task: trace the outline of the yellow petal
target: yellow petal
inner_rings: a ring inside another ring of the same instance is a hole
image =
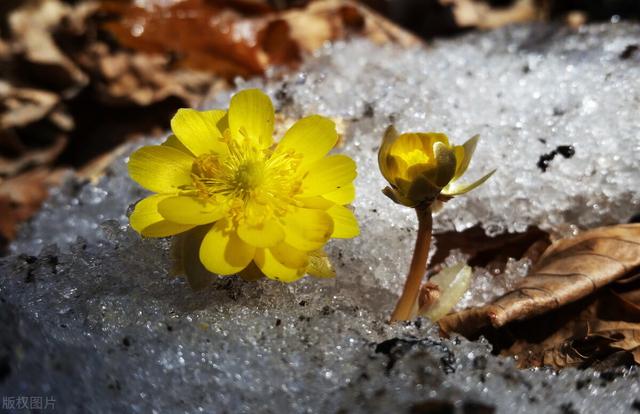
[[[324,194],[322,197],[328,200],[337,204],[342,205],[348,204],[353,202],[355,198],[355,185],[352,183],[342,186],[338,189],[332,192]]]
[[[404,159],[406,155],[415,151],[423,152],[425,158],[429,158],[429,149],[427,136],[424,140],[418,133],[405,133],[400,135],[394,140],[393,144],[389,150],[389,155],[399,157]]]
[[[445,134],[430,132],[428,133],[406,133],[397,137],[389,151],[390,155],[404,159],[408,165],[419,163],[430,163],[434,158],[434,144],[440,143],[449,148],[448,138]],[[416,157],[420,155],[420,159],[411,159]]]
[[[178,191],[181,186],[192,184],[191,173],[191,169],[194,158],[183,152],[168,146],[145,146],[131,154],[128,164],[128,170],[131,178],[143,187],[154,192],[161,193],[174,193]]]
[[[455,180],[463,175],[466,171],[468,167],[472,157],[474,153],[479,139],[479,135],[475,135],[464,143],[462,146],[463,151],[463,155],[462,159],[459,164],[456,168],[456,172],[454,177],[454,181]],[[458,156],[458,151],[456,151],[456,159]],[[460,147],[456,147],[456,149]]]
[[[268,278],[285,282],[292,282],[297,280],[304,275],[304,269],[298,269],[287,267],[275,258],[270,249],[257,249],[255,256],[255,263]]]
[[[326,199],[326,198],[319,196],[313,196],[315,197],[298,198],[304,207],[308,208],[326,210],[335,205],[335,203]]]
[[[284,218],[285,242],[294,248],[305,251],[315,250],[321,248],[328,240],[333,232],[333,220],[329,214],[323,210],[299,208],[295,211]]]
[[[191,151],[186,147],[178,139],[175,135],[171,135],[160,145],[171,147],[179,150],[195,158],[195,157]]]
[[[284,242],[282,242],[274,246],[269,249],[275,258],[284,265],[290,268],[300,269],[304,268],[308,265],[309,257],[309,253],[295,248]]]
[[[455,146],[453,147],[456,160],[456,172],[452,181],[456,179],[460,176],[459,173],[461,169],[462,165],[464,161],[464,147],[462,146]]]
[[[321,195],[333,192],[350,183],[354,180],[357,175],[355,162],[350,158],[344,155],[331,155],[318,161],[311,166],[309,171],[303,179],[301,196],[306,197]]]
[[[174,117],[171,120],[171,129],[182,144],[197,156],[209,153],[221,153],[226,151],[226,145],[221,141],[222,133],[217,126],[218,122],[226,115],[225,111],[219,110],[199,111],[192,109],[183,108],[178,110]]]
[[[327,212],[333,220],[334,224],[334,229],[331,238],[352,238],[358,236],[360,232],[357,220],[353,212],[348,208],[340,205],[336,205],[327,210]]]
[[[450,186],[453,188],[447,188],[441,193],[448,196],[456,196],[464,194],[476,188],[482,184],[490,178],[496,171],[495,169],[487,174],[476,181],[472,183],[464,185],[456,185]]]
[[[172,249],[171,249],[174,262],[173,267],[176,273],[185,275],[190,286],[195,290],[200,290],[207,286],[213,278],[213,274],[206,269],[202,264],[199,258],[199,249],[203,239],[208,231],[210,226],[198,226],[187,232],[181,234],[173,238]]]
[[[137,203],[133,212],[130,217],[130,224],[133,229],[145,237],[168,237],[191,229],[194,226],[181,224],[168,221],[158,213],[158,203],[164,200],[172,195],[153,195],[142,200]]]
[[[247,244],[241,240],[233,229],[229,229],[227,220],[220,220],[213,225],[204,238],[199,253],[200,260],[206,269],[214,273],[222,275],[229,275],[237,273],[247,267],[255,255],[255,248]]]
[[[284,239],[285,235],[281,225],[274,219],[266,220],[259,225],[251,225],[245,222],[241,223],[238,227],[237,232],[239,237],[246,243],[252,246],[259,247],[261,248],[274,246]]]
[[[304,170],[312,163],[324,157],[335,145],[338,139],[334,122],[327,118],[317,115],[312,115],[298,121],[287,131],[277,147],[276,152],[294,151],[292,152],[302,155],[301,162],[299,166],[299,170]]]
[[[318,250],[310,252],[309,259],[309,264],[306,269],[306,273],[312,276],[322,278],[331,278],[336,276],[336,273],[331,262],[326,253],[322,250]]]
[[[384,178],[389,182],[393,182],[395,172],[390,163],[389,154],[390,156],[390,150],[393,144],[398,137],[398,133],[395,128],[391,124],[385,131],[382,142],[380,148],[378,152],[378,160],[379,168]]]
[[[240,92],[233,96],[230,103],[228,118],[229,126],[231,134],[238,142],[242,142],[245,137],[264,148],[269,147],[273,142],[274,114],[273,106],[269,97],[261,91],[257,89],[248,89]]]
[[[225,214],[227,210],[223,206],[205,202],[194,197],[186,196],[174,196],[161,201],[158,206],[159,213],[166,219],[177,223],[199,225],[212,223],[222,218]]]

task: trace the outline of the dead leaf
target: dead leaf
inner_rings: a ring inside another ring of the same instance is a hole
[[[60,183],[66,171],[61,169],[53,171],[43,168],[39,168],[4,181],[0,179],[0,218],[0,238],[7,240],[12,240],[15,236],[19,224],[31,217],[39,210],[40,206],[47,196],[49,187]]]
[[[487,2],[472,0],[440,0],[442,4],[452,6],[454,17],[458,25],[462,27],[476,27],[482,29],[494,29],[509,24],[520,23],[542,19],[544,16],[541,9],[535,0],[518,0],[508,7],[493,7]]]
[[[492,304],[489,313],[492,325],[498,327],[517,319],[527,318],[575,301],[592,293],[604,286],[623,276],[634,268],[640,265],[640,224],[629,224],[600,228],[588,231],[574,238],[561,240],[550,245],[532,271],[531,275],[527,276],[516,290],[504,296]]]
[[[599,228],[587,231],[577,237],[556,241],[545,252],[532,271],[517,288],[488,305],[470,309],[448,315],[438,322],[444,335],[455,331],[471,339],[484,334],[503,355],[515,355],[520,367],[549,365],[557,368],[582,365],[603,359],[620,350],[627,351],[639,364],[640,342],[640,278],[633,270],[640,265],[640,223]]]
[[[640,302],[630,304],[617,291],[621,286],[615,285],[575,303],[527,321],[512,323],[489,334],[501,349],[501,355],[515,355],[520,367],[552,366],[558,369],[570,366],[581,367],[597,363],[607,359],[620,351],[624,352],[640,365]],[[640,284],[637,284],[632,292],[636,297],[640,292]],[[513,344],[508,344],[507,336],[517,338]]]
[[[67,94],[74,93],[88,82],[88,78],[59,48],[53,38],[54,28],[60,25],[62,21],[70,15],[73,7],[58,0],[42,0],[31,2],[10,14],[8,21],[12,37],[14,52],[27,63],[27,67],[31,74],[44,83],[63,91]]]
[[[249,8],[247,2],[231,2],[196,0],[185,0],[178,2],[170,2],[162,6],[152,2],[145,7],[114,1],[103,1],[101,10],[111,17],[103,27],[115,36],[123,46],[140,52],[174,56],[175,66],[211,72],[228,79],[238,76],[246,77],[260,75],[271,65],[283,65],[294,66],[301,62],[303,52],[311,53],[321,47],[328,41],[343,39],[352,34],[357,34],[378,42],[392,42],[406,46],[419,43],[416,37],[402,30],[357,3],[339,0],[312,2],[303,8],[276,12],[261,3],[250,3],[254,6]]]

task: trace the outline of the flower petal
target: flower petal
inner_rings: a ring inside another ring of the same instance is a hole
[[[317,115],[313,115],[304,118],[296,122],[285,134],[277,146],[276,153],[290,150],[302,156],[299,170],[303,170],[312,163],[321,159],[334,147],[338,139],[334,122],[327,118]]]
[[[174,196],[165,199],[159,203],[158,208],[159,213],[166,219],[177,223],[199,225],[212,223],[222,218],[225,214],[227,210],[223,206],[205,202],[190,196]]]
[[[253,258],[255,254],[255,248],[242,241],[233,230],[229,229],[227,220],[218,220],[211,228],[204,238],[199,253],[200,260],[206,269],[214,273],[222,275],[229,275],[234,274],[246,268]]]
[[[175,193],[182,186],[192,184],[191,173],[191,169],[194,158],[177,149],[167,146],[145,146],[131,154],[128,164],[128,170],[131,178],[143,187],[151,191],[159,193]]]
[[[331,237],[334,238],[352,238],[358,236],[360,232],[359,226],[354,214],[349,208],[340,205],[336,205],[327,210],[327,212],[333,220],[334,224],[334,228]]]
[[[393,144],[398,137],[398,133],[392,124],[385,131],[383,138],[382,143],[378,152],[378,160],[379,168],[383,176],[388,182],[392,183],[394,178],[395,172],[392,167],[389,163],[390,159],[389,157],[391,148]]]
[[[338,189],[332,192],[324,194],[322,197],[328,200],[337,204],[342,205],[348,204],[354,201],[355,197],[355,185],[352,183],[342,186]]]
[[[315,197],[297,198],[301,202],[303,207],[308,208],[315,209],[326,210],[335,205],[335,203],[326,199],[326,198],[319,196],[313,196]]]
[[[309,253],[295,248],[283,242],[282,242],[269,249],[275,258],[281,263],[290,268],[301,269],[307,267],[309,260]]]
[[[460,177],[466,172],[479,140],[479,135],[475,135],[464,143],[462,146],[463,150],[463,157],[456,169],[456,171],[453,181]],[[458,153],[456,150],[456,157],[458,157]]]
[[[179,150],[195,158],[195,157],[191,151],[186,147],[182,143],[176,136],[172,134],[160,145],[165,146],[166,146],[174,148]]]
[[[261,91],[257,89],[248,89],[238,93],[231,98],[228,117],[229,126],[231,134],[238,142],[242,142],[246,136],[254,142],[264,148],[269,147],[273,142],[274,116],[274,111],[273,106],[269,97]]]
[[[312,276],[322,278],[331,278],[336,276],[336,273],[330,260],[327,254],[322,250],[317,250],[309,253],[309,264],[306,269],[306,273]]]
[[[284,218],[285,242],[297,249],[305,251],[315,250],[321,248],[329,239],[333,231],[333,220],[329,214],[323,210],[299,208],[295,211]]]
[[[171,120],[171,129],[182,144],[197,156],[209,153],[222,153],[226,150],[226,146],[222,141],[222,132],[218,129],[217,125],[226,114],[223,110],[198,111],[193,109],[180,108]]]
[[[441,193],[448,196],[456,196],[464,194],[476,188],[482,184],[490,178],[496,171],[495,169],[487,174],[476,181],[472,183],[464,185],[455,185],[451,188],[447,188]]]
[[[299,269],[287,267],[275,258],[270,249],[257,249],[255,256],[255,262],[260,269],[268,278],[285,282],[292,282],[297,280],[304,275],[304,269]]]
[[[164,200],[172,195],[153,195],[138,202],[135,207],[133,212],[130,217],[130,224],[133,229],[145,237],[168,237],[191,229],[194,226],[175,223],[167,220],[158,213],[158,203]]]
[[[409,162],[407,158],[412,156],[414,157],[420,153],[422,153],[423,158],[422,163],[430,163],[434,156],[434,146],[436,143],[440,143],[447,147],[451,146],[449,144],[448,138],[445,134],[432,132],[426,133],[405,133],[400,135],[395,141],[390,149],[390,155],[404,159],[408,162],[409,165],[417,163],[414,161]]]
[[[237,232],[239,237],[246,243],[252,246],[263,248],[274,246],[284,239],[285,235],[284,231],[279,223],[274,219],[266,220],[259,225],[251,225],[245,222],[241,223],[238,227]]]
[[[306,197],[321,195],[335,191],[352,182],[357,175],[355,161],[344,155],[331,155],[318,161],[311,166],[309,171],[303,179],[301,196]]]

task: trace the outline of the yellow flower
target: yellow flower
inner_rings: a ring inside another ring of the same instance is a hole
[[[464,174],[468,167],[479,137],[476,135],[460,146],[450,145],[447,135],[440,133],[406,133],[399,135],[392,126],[386,130],[378,155],[379,167],[384,177],[391,185],[382,191],[396,203],[411,207],[422,205],[430,205],[437,199],[445,201],[454,196],[463,194],[477,187],[486,181],[496,170],[492,171],[471,184],[458,184],[457,180]]]
[[[162,145],[143,147],[132,154],[128,165],[130,177],[143,187],[156,193],[138,203],[130,218],[131,227],[145,237],[166,237],[187,231],[180,255],[186,259],[187,274],[199,265],[196,256],[208,271],[221,275],[242,274],[250,279],[260,272],[270,278],[291,283],[308,272],[327,277],[326,268],[319,272],[314,264],[323,261],[322,248],[330,238],[350,238],[359,235],[359,227],[353,213],[346,205],[352,202],[355,196],[353,181],[356,176],[356,162],[344,155],[327,155],[338,140],[334,122],[317,114],[301,119],[287,131],[277,146],[273,144],[274,111],[271,101],[263,92],[254,89],[241,91],[232,97],[228,112],[223,110],[198,111],[191,109],[180,109],[170,122],[173,134]]]

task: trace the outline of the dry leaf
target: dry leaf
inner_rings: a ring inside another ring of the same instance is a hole
[[[114,35],[123,46],[143,53],[173,56],[176,66],[210,72],[229,79],[239,76],[248,77],[262,74],[271,65],[297,65],[301,60],[301,52],[312,52],[323,46],[327,41],[342,39],[353,33],[365,36],[376,42],[393,42],[406,46],[418,43],[417,38],[400,29],[358,4],[340,0],[313,2],[301,9],[292,9],[277,13],[262,3],[231,2],[196,0],[185,0],[177,2],[165,2],[164,6],[151,1],[143,7],[116,1],[103,1],[102,11],[113,17],[103,25],[105,29]]]
[[[64,170],[57,170],[53,171],[43,168],[39,168],[13,178],[3,181],[0,178],[0,218],[0,240],[4,239],[5,241],[12,240],[15,236],[18,224],[26,220],[35,214],[39,210],[41,203],[46,199],[48,186],[49,187],[60,183],[65,172]]]
[[[588,231],[576,237],[555,242],[547,249],[532,271],[517,288],[488,305],[448,315],[438,322],[443,333],[456,332],[473,339],[481,334],[487,336],[494,345],[495,349],[505,355],[515,355],[518,359],[518,364],[523,367],[549,365],[557,368],[582,365],[603,359],[620,350],[626,351],[640,364],[640,277],[631,271],[640,265],[640,223],[599,228]]]
[[[640,224],[630,224],[599,228],[588,231],[574,238],[561,240],[551,245],[545,252],[532,271],[532,275],[527,276],[514,292],[509,293],[492,304],[489,313],[492,325],[498,327],[514,320],[527,318],[575,301],[592,293],[604,286],[623,276],[634,268],[640,265]]]

